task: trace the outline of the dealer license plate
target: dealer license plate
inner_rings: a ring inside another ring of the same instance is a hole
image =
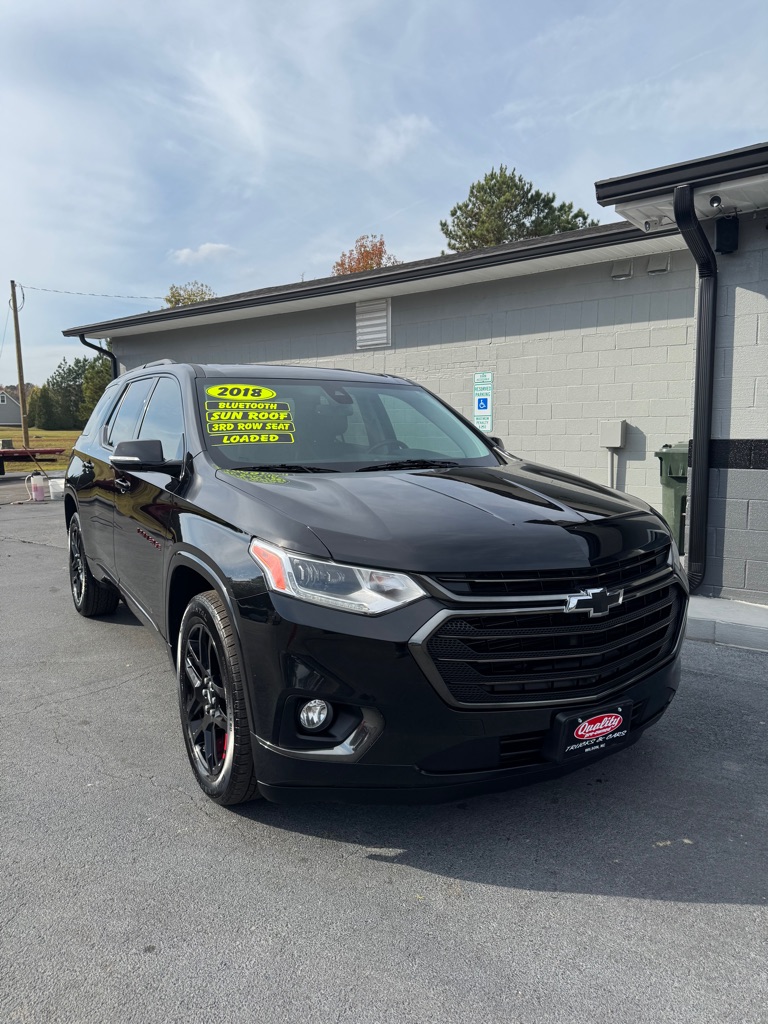
[[[624,701],[620,703],[598,711],[588,710],[576,714],[565,712],[558,714],[555,718],[549,740],[545,747],[545,754],[557,762],[605,751],[626,739],[630,731],[633,701]]]

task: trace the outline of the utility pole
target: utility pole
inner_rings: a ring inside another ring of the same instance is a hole
[[[29,450],[29,436],[27,418],[27,405],[22,356],[15,281],[11,279],[11,300],[14,323],[19,387],[19,400],[21,415],[22,436],[23,446]]]

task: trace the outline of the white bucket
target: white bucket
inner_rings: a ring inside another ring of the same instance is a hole
[[[50,495],[51,500],[61,500],[64,495],[64,489],[65,483],[64,479],[54,478],[49,478],[48,482]]]
[[[42,474],[36,470],[25,478],[25,484],[30,501],[35,502],[41,502],[45,500],[45,489]]]

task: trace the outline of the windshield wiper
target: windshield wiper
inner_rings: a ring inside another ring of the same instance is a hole
[[[357,472],[382,471],[406,469],[445,468],[459,466],[458,462],[448,460],[426,459],[417,459],[407,460],[403,460],[395,461],[367,466],[358,469]]]
[[[285,472],[308,473],[334,473],[339,471],[336,469],[312,465],[296,464],[285,464],[269,464],[239,467],[234,471],[249,472]]]

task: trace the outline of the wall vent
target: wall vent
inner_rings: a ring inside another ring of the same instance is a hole
[[[648,259],[647,272],[650,276],[665,274],[669,272],[670,268],[670,256],[668,253],[652,254]]]
[[[387,347],[391,347],[391,300],[387,298],[356,302],[356,346],[358,350],[363,349]]]
[[[630,259],[617,261],[613,263],[611,274],[613,280],[619,281],[631,279],[633,275],[633,261]]]

